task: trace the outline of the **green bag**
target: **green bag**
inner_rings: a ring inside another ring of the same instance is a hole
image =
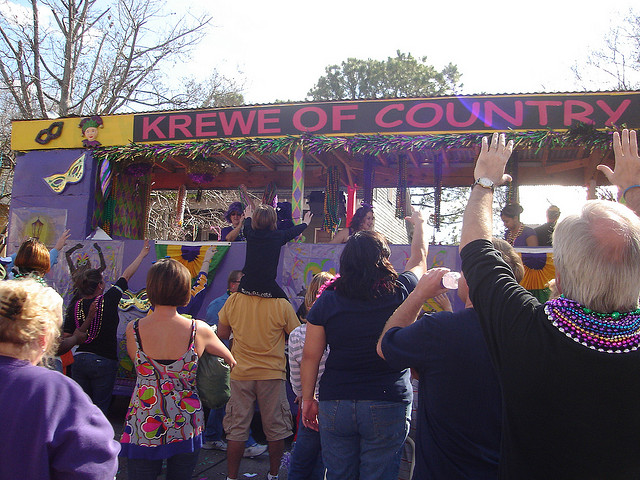
[[[221,408],[227,403],[230,397],[230,367],[226,364],[222,358],[210,354],[205,351],[198,360],[196,382],[199,398],[205,406],[211,409]]]

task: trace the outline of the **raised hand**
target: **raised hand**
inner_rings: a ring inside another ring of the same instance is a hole
[[[514,143],[511,139],[507,145],[505,135],[496,133],[492,135],[490,145],[487,137],[482,138],[482,144],[480,153],[476,164],[474,173],[475,179],[484,178],[488,178],[496,185],[501,185],[511,181],[511,177],[504,173],[507,162],[513,150]]]
[[[424,223],[424,219],[420,210],[414,209],[412,206],[412,212],[411,216],[406,216],[405,219],[407,221],[415,226],[418,223]]]
[[[447,268],[443,268],[439,267],[428,270],[420,279],[414,290],[415,293],[420,297],[423,302],[430,298],[433,298],[447,291],[448,290],[441,285],[442,277],[450,270]]]
[[[306,223],[308,226],[313,216],[313,215],[309,210],[308,212],[306,212],[303,219],[303,223]]]
[[[615,157],[615,161],[614,170],[603,164],[597,166],[597,169],[603,173],[612,185],[617,186],[620,191],[619,193],[621,197],[625,190],[631,186],[640,184],[640,157],[638,151],[637,135],[636,131],[624,129],[621,133],[614,132],[613,137],[613,149]]]
[[[67,240],[69,239],[70,235],[70,229],[66,229],[57,240],[56,243],[53,248],[59,251],[63,248]]]

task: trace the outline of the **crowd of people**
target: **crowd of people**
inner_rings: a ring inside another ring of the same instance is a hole
[[[427,268],[425,221],[417,210],[406,219],[413,227],[410,255],[401,273],[391,265],[388,241],[373,229],[373,210],[364,205],[344,235],[338,275],[317,273],[307,287],[304,305],[297,313],[275,278],[281,246],[304,232],[312,217],[308,213],[301,224],[279,229],[276,210],[270,205],[229,207],[227,241],[247,241],[244,268],[230,273],[227,292],[206,308],[206,322],[179,314],[192,298],[192,275],[180,262],[167,258],[154,262],[147,272],[146,289],[153,311],[126,326],[126,346],[137,376],[119,443],[106,417],[117,367],[116,338],[119,299],[150,249],[148,241],[112,287],[106,288],[102,268],[74,271],[75,292],[63,316],[63,300],[43,279],[55,259],[43,245],[29,239],[16,254],[14,276],[0,284],[0,419],[12,438],[0,450],[0,478],[113,479],[118,466],[117,456],[126,457],[129,479],[157,479],[166,461],[166,479],[191,479],[201,447],[227,450],[227,480],[238,480],[245,451],[257,452],[250,428],[258,406],[269,457],[268,480],[278,479],[286,440],[297,431],[287,478],[292,479],[398,479],[414,407],[416,420],[414,479],[640,479],[640,415],[635,407],[640,390],[640,168],[636,131],[613,133],[615,168],[597,167],[620,192],[620,202],[588,201],[580,213],[560,219],[558,206],[547,209],[547,223],[535,230],[520,222],[521,206],[509,203],[500,213],[507,231],[504,240],[492,237],[493,188],[510,180],[504,169],[514,146],[498,133],[483,140],[462,225],[460,248],[463,269],[456,289],[464,309],[424,314],[425,301],[447,294],[442,282],[448,268]],[[514,247],[552,245],[556,270],[554,296],[543,304],[519,284],[525,269]],[[221,357],[230,368],[230,398],[225,408],[211,411],[206,421],[196,381],[199,360],[204,352]],[[58,371],[53,359],[76,345],[71,379]],[[296,429],[286,393],[289,381],[300,409]],[[66,230],[56,246],[56,255],[70,235]]]

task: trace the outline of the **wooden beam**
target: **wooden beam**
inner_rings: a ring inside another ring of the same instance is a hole
[[[604,158],[604,152],[598,149],[594,149],[590,156],[588,158],[588,162],[584,168],[584,185],[588,185],[590,181],[595,179],[598,173],[597,166],[603,162]]]
[[[549,156],[549,148],[543,149],[541,161],[543,167],[546,167]]]
[[[419,164],[414,153],[414,152],[409,151],[411,152],[408,152],[408,155],[414,166],[417,167],[419,166]]]
[[[260,155],[254,153],[250,154],[260,163],[269,170],[271,171],[275,171],[276,169],[275,165],[268,159],[261,155]]]
[[[234,157],[231,156],[225,153],[221,152],[220,155],[221,156],[230,163],[245,172],[248,172],[249,169],[247,164],[243,161]]]
[[[158,167],[163,170],[171,173],[175,171],[167,167],[166,162],[155,162],[152,164],[152,168],[157,166]]]
[[[443,166],[448,169],[450,166],[450,162],[449,157],[447,153],[447,150],[443,148],[441,151],[443,162]]]
[[[388,161],[382,154],[378,154],[376,157],[381,164],[385,167],[389,166],[388,165]]]
[[[187,170],[189,162],[179,157],[172,157],[172,160],[179,165]]]
[[[353,173],[348,159],[344,153],[337,150],[333,152],[336,158],[341,162],[344,167],[348,180],[348,186],[354,186],[353,177]]]
[[[544,168],[545,173],[555,173],[570,170],[578,169],[583,168],[588,161],[588,159],[578,159],[573,161],[565,162],[549,166]]]
[[[326,168],[324,169],[328,168],[327,163],[322,160],[315,154],[307,154],[322,166],[322,167]]]

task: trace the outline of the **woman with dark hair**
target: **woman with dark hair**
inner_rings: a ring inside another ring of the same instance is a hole
[[[511,245],[516,247],[533,246],[538,246],[538,240],[537,235],[534,229],[523,224],[520,220],[520,215],[523,211],[523,207],[516,203],[506,205],[501,212],[501,218],[507,231],[505,233],[505,240]]]
[[[245,241],[246,239],[242,231],[244,216],[243,208],[241,202],[234,202],[229,205],[227,212],[225,214],[225,218],[227,222],[231,223],[231,225],[221,229],[220,236],[220,241]]]
[[[134,361],[137,374],[136,386],[131,398],[121,442],[122,447],[121,456],[128,457],[129,479],[155,479],[161,472],[163,461],[167,460],[167,480],[191,479],[202,443],[204,416],[196,385],[198,360],[206,350],[210,354],[222,357],[232,368],[236,364],[235,359],[209,326],[204,321],[188,319],[177,312],[177,307],[186,305],[191,300],[191,275],[185,266],[173,259],[162,259],[154,264],[148,271],[146,284],[148,297],[154,308],[152,314],[128,324],[126,333],[128,354]]]
[[[340,258],[340,276],[325,289],[308,313],[306,337],[301,367],[303,426],[320,431],[323,459],[329,480],[358,478],[362,480],[377,479],[397,479],[402,447],[408,433],[412,395],[409,370],[398,371],[390,368],[376,353],[376,342],[387,320],[414,288],[420,276],[426,271],[426,257],[427,247],[424,241],[424,220],[419,212],[415,212],[408,220],[415,225],[410,256],[403,273],[398,274],[389,261],[390,249],[384,237],[377,232],[359,231],[349,238]],[[314,393],[320,360],[328,344],[329,353],[319,387],[319,404]]]
[[[338,232],[329,243],[336,244],[348,242],[347,241],[349,237],[359,231],[373,231],[375,219],[373,209],[373,207],[369,205],[364,205],[357,209],[352,218],[348,229],[344,229]]]
[[[121,276],[112,287],[105,291],[105,283],[100,269],[81,270],[74,279],[76,292],[70,303],[65,316],[64,332],[72,333],[93,315],[93,319],[90,324],[86,341],[79,346],[74,355],[72,376],[106,416],[110,404],[118,366],[117,348],[118,304],[124,291],[128,289],[128,282],[149,252],[149,242],[145,240],[141,251],[131,264],[124,270]]]

